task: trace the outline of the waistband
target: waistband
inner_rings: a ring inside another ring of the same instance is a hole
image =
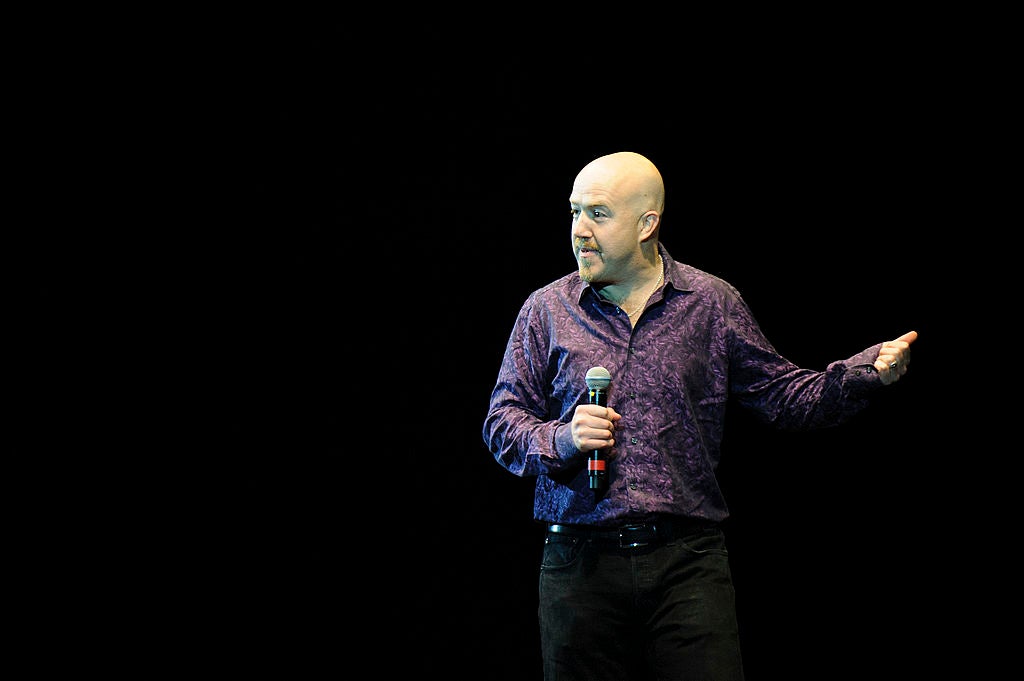
[[[685,536],[717,526],[713,521],[698,519],[666,516],[649,522],[629,524],[618,527],[602,527],[566,524],[547,524],[547,533],[577,537],[600,545],[621,548],[636,548],[660,543]]]

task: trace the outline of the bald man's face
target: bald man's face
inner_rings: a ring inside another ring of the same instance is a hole
[[[570,206],[572,217],[572,240],[581,278],[589,283],[614,283],[630,273],[631,265],[640,250],[638,234],[641,220],[644,212],[642,198],[636,191],[636,181],[631,176],[614,173],[614,168],[592,163],[577,176],[570,197]]]

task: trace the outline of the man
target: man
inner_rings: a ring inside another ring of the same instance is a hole
[[[622,681],[632,678],[734,680],[743,678],[732,580],[721,522],[729,516],[717,479],[727,400],[740,404],[775,429],[808,430],[839,425],[865,408],[873,391],[899,380],[907,371],[914,330],[817,371],[797,367],[777,353],[764,336],[740,293],[726,281],[674,260],[658,241],[666,195],[661,174],[649,159],[630,151],[595,158],[578,173],[571,192],[572,242],[579,269],[533,292],[522,306],[510,336],[483,427],[483,438],[499,463],[518,476],[536,477],[534,517],[547,525],[539,588],[539,618],[545,678]],[[606,369],[607,386],[588,386],[588,371]]]

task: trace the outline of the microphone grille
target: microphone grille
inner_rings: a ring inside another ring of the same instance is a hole
[[[597,366],[588,370],[585,378],[586,384],[589,389],[596,389],[609,387],[611,380],[611,376],[608,370],[601,366]]]

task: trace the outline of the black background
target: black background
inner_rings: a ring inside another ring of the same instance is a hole
[[[771,432],[737,409],[730,412],[720,474],[733,515],[727,526],[748,679],[878,677],[877,670],[910,675],[946,664],[936,652],[949,642],[950,600],[935,593],[958,561],[943,538],[962,518],[966,483],[958,486],[956,398],[944,390],[952,323],[942,315],[953,277],[943,262],[960,247],[939,227],[959,224],[970,205],[959,188],[970,182],[969,142],[947,132],[960,115],[949,105],[948,64],[885,40],[873,58],[816,41],[813,54],[781,44],[740,54],[728,43],[630,63],[599,60],[571,49],[539,61],[531,43],[424,27],[414,38],[354,25],[337,31],[284,28],[234,43],[219,60],[196,118],[208,142],[202,173],[226,202],[201,241],[204,304],[194,343],[206,369],[193,416],[208,430],[196,472],[207,494],[209,543],[196,548],[195,564],[204,576],[209,645],[235,665],[286,672],[370,664],[375,673],[439,673],[454,679],[540,679],[535,596],[543,531],[532,519],[532,481],[515,478],[499,467],[481,440],[483,416],[515,314],[530,291],[573,269],[567,199],[576,172],[593,157],[622,149],[644,153],[660,167],[668,190],[661,239],[674,258],[721,276],[739,288],[777,350],[803,367],[818,368],[912,329],[920,332],[910,373],[853,422],[835,430],[794,435]],[[380,59],[384,49],[402,52],[398,63]]]

